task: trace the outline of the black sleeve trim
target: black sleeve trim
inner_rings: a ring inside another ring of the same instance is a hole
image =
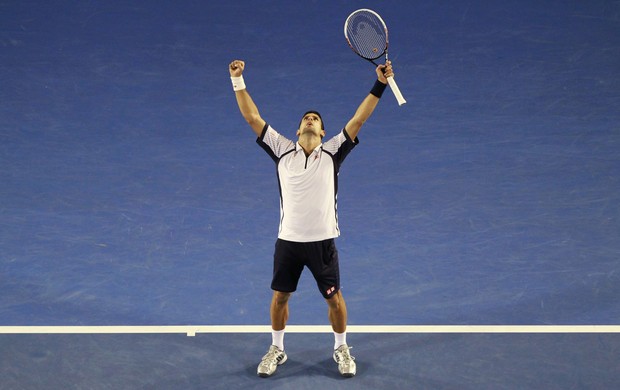
[[[269,126],[270,125],[266,124],[262,131],[260,137],[256,138],[256,142],[262,149],[266,151],[268,155],[272,158],[273,161],[277,163],[279,159],[274,153],[268,145],[264,142],[264,138],[266,134],[267,130]]]
[[[257,141],[259,140],[263,140],[267,130],[269,126],[268,123],[265,122],[265,124],[261,132],[261,134],[258,138]]]
[[[356,136],[354,140],[352,139],[351,138],[345,126],[342,131],[343,131],[344,134],[347,141],[351,142],[355,145],[359,144],[359,140],[357,136]]]

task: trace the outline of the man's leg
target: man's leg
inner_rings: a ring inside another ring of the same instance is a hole
[[[288,303],[291,293],[280,292],[278,291],[274,291],[272,298],[270,310],[271,324],[273,330],[278,331],[284,330],[289,314]]]
[[[267,354],[264,355],[258,367],[257,372],[259,376],[264,377],[271,376],[276,370],[277,366],[282,364],[287,360],[287,356],[284,350],[284,331],[288,317],[288,301],[291,295],[290,293],[274,291],[272,298],[270,309],[270,313],[272,326],[272,343]]]
[[[328,305],[328,317],[331,325],[334,332],[341,334],[346,332],[347,316],[347,311],[345,301],[340,290],[335,294],[326,300]]]
[[[338,363],[339,372],[346,377],[353,377],[356,373],[356,365],[354,359],[350,354],[348,345],[346,343],[346,335],[347,313],[346,305],[344,299],[340,290],[335,294],[326,300],[328,304],[328,316],[333,329],[335,338],[333,359]]]

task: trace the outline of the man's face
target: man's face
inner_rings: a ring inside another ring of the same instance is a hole
[[[308,113],[302,118],[299,129],[298,128],[297,135],[299,136],[302,134],[309,132],[320,136],[321,137],[325,136],[325,132],[322,128],[322,122],[320,117],[316,114],[312,113]]]

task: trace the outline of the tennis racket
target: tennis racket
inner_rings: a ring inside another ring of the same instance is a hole
[[[354,52],[363,58],[378,66],[374,61],[384,55],[387,62],[388,58],[388,30],[382,18],[375,12],[369,9],[359,9],[350,14],[346,20],[344,26],[344,35],[349,45]],[[407,103],[400,91],[393,77],[388,77],[387,81],[397,100],[399,105]]]

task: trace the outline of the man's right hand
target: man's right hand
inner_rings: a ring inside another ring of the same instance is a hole
[[[242,75],[244,68],[245,64],[244,61],[239,60],[235,60],[230,63],[229,68],[230,76],[233,77],[238,77]]]

